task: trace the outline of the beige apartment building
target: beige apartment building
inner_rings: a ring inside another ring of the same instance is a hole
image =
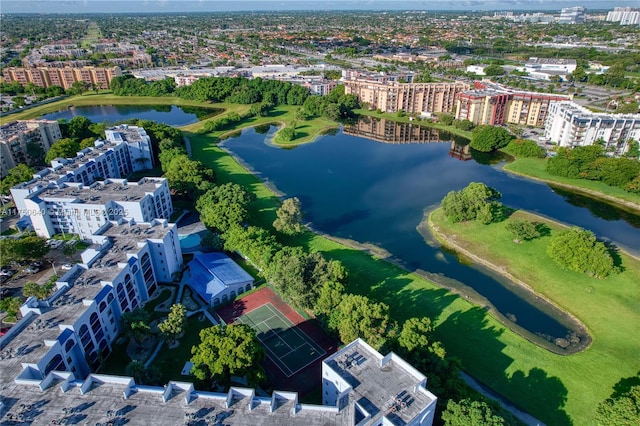
[[[32,83],[37,86],[46,88],[55,85],[59,86],[66,90],[72,87],[74,83],[79,81],[84,82],[93,87],[103,89],[108,89],[111,81],[114,77],[123,75],[120,67],[64,67],[60,68],[52,67],[30,67],[26,68],[18,67],[9,67],[2,70],[2,74],[5,81],[10,83],[16,81],[25,87],[28,83]]]
[[[360,102],[368,104],[368,108],[374,110],[380,109],[385,112],[396,112],[400,111],[417,114],[425,112],[433,113],[446,112],[451,113],[454,108],[457,94],[470,89],[470,85],[462,82],[420,83],[400,83],[395,81],[383,82],[371,80],[350,80],[344,82],[345,88],[345,94],[352,94],[357,96]]]
[[[32,160],[29,156],[27,146],[31,143],[38,143],[46,153],[49,150],[52,144],[56,141],[61,138],[61,132],[57,121],[47,120],[29,120],[27,121],[14,121],[0,126],[0,177],[4,178],[8,174],[9,170],[21,163],[32,164]]]
[[[506,123],[540,127],[544,126],[550,103],[569,100],[569,96],[544,93],[516,91],[494,84],[481,84],[479,89],[466,91],[459,94],[456,100],[456,119],[467,120],[479,125],[498,125]]]

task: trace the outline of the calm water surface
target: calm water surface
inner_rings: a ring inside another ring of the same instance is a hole
[[[124,120],[133,119],[152,120],[174,126],[182,126],[194,123],[198,121],[198,116],[206,109],[196,108],[180,107],[173,105],[151,107],[142,105],[141,106],[121,105],[116,106],[108,105],[102,106],[91,106],[71,107],[65,110],[43,115],[43,118],[51,120],[65,119],[69,120],[76,116],[85,116],[95,123],[100,122],[106,122],[113,123]]]
[[[410,269],[420,269],[466,284],[484,296],[504,315],[516,319],[517,324],[536,334],[564,337],[568,329],[551,317],[519,297],[500,283],[502,277],[492,277],[489,272],[460,264],[455,257],[427,244],[415,228],[423,218],[424,210],[436,206],[449,191],[462,189],[471,182],[482,182],[499,190],[503,195],[502,202],[510,207],[529,210],[556,220],[586,228],[629,249],[640,250],[640,230],[611,212],[605,220],[573,200],[573,204],[545,184],[514,176],[501,170],[501,165],[484,165],[471,159],[464,161],[451,151],[452,143],[387,143],[346,134],[343,130],[332,136],[324,136],[315,142],[290,149],[282,149],[269,144],[274,127],[265,136],[252,129],[244,131],[241,136],[225,141],[224,146],[247,163],[261,176],[287,195],[299,197],[307,218],[317,229],[336,236],[375,244],[389,251]],[[379,129],[379,139],[404,140],[407,136],[387,128],[387,136]],[[433,140],[426,136],[418,140]]]

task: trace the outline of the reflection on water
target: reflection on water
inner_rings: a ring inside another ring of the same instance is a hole
[[[362,137],[380,142],[401,144],[408,143],[424,143],[454,141],[461,145],[468,144],[469,141],[461,137],[446,131],[436,129],[432,127],[422,126],[417,123],[403,123],[397,122],[383,118],[378,118],[366,116],[362,116],[354,123],[348,124],[343,127],[344,134]]]

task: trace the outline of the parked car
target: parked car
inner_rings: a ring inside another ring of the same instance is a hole
[[[35,273],[39,272],[39,269],[30,266],[24,269],[23,268],[23,272],[31,274],[35,274]]]
[[[62,271],[63,270],[71,270],[73,268],[73,264],[67,263],[66,263],[61,266]]]
[[[4,268],[0,270],[0,276],[4,276],[11,277],[14,273],[15,272],[9,269]]]

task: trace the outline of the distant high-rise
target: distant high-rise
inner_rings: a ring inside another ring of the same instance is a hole
[[[585,20],[586,8],[581,6],[577,6],[573,7],[567,8],[562,8],[560,16],[557,23],[564,24],[568,24],[583,23]]]
[[[640,8],[622,7],[615,7],[613,11],[608,12],[606,19],[606,21],[613,22],[618,22],[622,25],[640,25]]]

